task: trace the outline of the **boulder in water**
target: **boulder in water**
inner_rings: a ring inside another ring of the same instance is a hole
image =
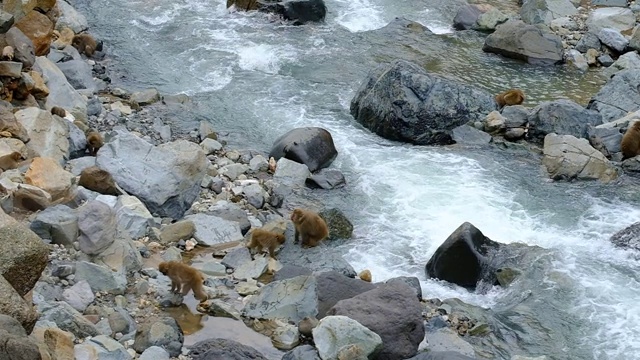
[[[453,20],[453,25],[454,29],[459,30],[468,30],[473,29],[480,15],[484,12],[482,8],[478,5],[474,4],[467,4],[459,8]]]
[[[561,38],[547,31],[544,31],[533,25],[529,25],[519,20],[510,20],[497,27],[495,32],[488,36],[485,40],[483,51],[499,54],[506,57],[523,60],[531,64],[546,65],[551,65],[559,63],[563,60],[562,52],[563,48]]]
[[[586,109],[573,101],[563,99],[554,101],[542,103],[532,110],[528,117],[531,139],[541,144],[547,134],[554,133],[561,135],[571,135],[580,138],[588,138],[588,127],[602,124],[602,116],[595,111]]]
[[[637,222],[617,232],[611,236],[610,241],[615,245],[619,247],[626,248],[635,249],[636,251],[640,251],[640,222]]]
[[[465,222],[450,235],[429,260],[425,268],[427,277],[435,278],[447,281],[461,286],[466,288],[475,289],[479,281],[484,279],[490,274],[496,272],[490,264],[489,257],[489,252],[498,248],[500,244],[486,237],[482,232],[469,222]]]
[[[276,140],[270,152],[269,157],[273,157],[277,160],[284,158],[295,161],[299,163],[307,165],[309,171],[314,172],[322,168],[328,167],[336,157],[338,153],[333,142],[332,136],[327,130],[317,127],[307,127],[303,128],[296,128],[286,133]]]
[[[579,139],[570,135],[562,135],[550,134],[545,137],[544,144],[544,157],[542,161],[546,168],[551,178],[555,180],[570,180],[574,179],[591,180],[599,180],[603,182],[608,182],[618,177],[616,169],[602,153],[592,147],[587,139]]]
[[[351,113],[357,121],[372,131],[385,138],[421,145],[444,145],[453,143],[451,130],[470,121],[481,121],[490,112],[497,108],[493,96],[485,91],[428,73],[420,66],[404,60],[396,60],[390,64],[380,66],[370,72],[351,102]]]
[[[323,0],[287,0],[283,1],[259,0],[257,6],[258,10],[266,12],[269,12],[281,15],[286,20],[293,21],[295,26],[311,22],[319,22],[324,21],[327,11],[326,6]]]
[[[640,69],[629,69],[618,72],[610,79],[590,101],[586,108],[597,111],[602,115],[602,118],[605,123],[619,119],[631,112],[638,110],[640,107],[640,95],[637,90],[640,86]]]

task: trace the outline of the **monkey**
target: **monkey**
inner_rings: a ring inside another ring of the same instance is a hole
[[[74,36],[72,42],[72,46],[77,49],[80,54],[84,53],[86,56],[91,57],[93,56],[95,52],[97,47],[97,43],[95,39],[90,35],[86,33],[81,33],[83,34],[78,34]]]
[[[193,267],[177,261],[169,261],[167,262],[161,262],[158,267],[160,272],[171,279],[171,291],[175,293],[181,293],[183,297],[186,296],[190,290],[193,290],[194,296],[197,299],[202,302],[208,299],[208,295],[203,288],[203,283],[205,279],[202,273]]]
[[[253,230],[249,244],[247,246],[250,250],[257,247],[257,253],[261,253],[264,248],[268,248],[269,254],[271,258],[276,259],[274,252],[275,248],[284,243],[286,239],[284,235],[275,232],[271,232],[263,229],[257,229]]]
[[[1,59],[4,61],[12,61],[14,58],[14,51],[13,47],[9,46],[5,46],[2,51],[2,54]]]
[[[62,118],[63,118],[66,116],[66,112],[64,108],[56,106],[55,106],[51,108],[51,114],[56,115]]]
[[[629,126],[623,137],[621,141],[621,149],[623,156],[623,160],[629,158],[636,157],[634,156],[640,155],[640,120],[636,120],[634,123]]]
[[[325,221],[316,213],[311,211],[298,208],[295,208],[291,215],[291,220],[294,224],[295,228],[295,235],[294,244],[298,242],[300,237],[303,248],[313,247],[317,246],[319,242],[328,236],[329,231]]]
[[[318,326],[319,322],[315,317],[310,317],[308,316],[299,321],[298,326],[299,333],[307,337],[311,337],[312,335],[312,330],[316,327]]]
[[[525,99],[525,96],[522,90],[518,89],[511,89],[506,91],[495,96],[495,100],[501,109],[505,106],[517,105],[522,104]]]
[[[82,170],[78,183],[78,185],[90,190],[103,194],[117,196],[121,194],[121,193],[110,173],[105,170],[101,169],[96,166],[92,166]]]
[[[358,277],[362,280],[367,282],[371,282],[372,280],[372,275],[370,271],[371,270],[365,269],[358,274]]]
[[[25,160],[22,154],[17,151],[15,151],[6,155],[0,156],[0,167],[3,171],[18,168],[23,160]]]
[[[275,173],[276,168],[277,164],[275,159],[274,157],[270,157],[268,164],[269,164],[268,169],[271,173]]]
[[[84,133],[86,134],[87,148],[91,156],[96,156],[99,149],[104,145],[104,141],[100,133],[93,129],[89,129]]]

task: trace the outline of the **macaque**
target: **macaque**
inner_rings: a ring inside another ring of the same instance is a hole
[[[14,51],[13,47],[9,46],[5,46],[2,51],[2,55],[1,59],[4,61],[12,61],[14,58]]]
[[[104,145],[104,141],[100,133],[93,129],[89,129],[86,133],[87,148],[91,156],[96,156],[99,149]]]
[[[55,106],[51,108],[51,114],[56,115],[62,118],[63,118],[66,116],[66,112],[64,108],[56,106]]]
[[[640,155],[640,120],[636,120],[633,124],[629,126],[623,137],[621,141],[621,150],[623,155],[623,159],[631,158]]]
[[[274,251],[277,246],[284,244],[285,240],[285,235],[261,229],[256,229],[252,232],[250,241],[247,246],[251,251],[253,248],[257,248],[257,253],[262,253],[263,248],[267,248],[269,252],[270,258],[276,259]]]
[[[311,211],[297,208],[292,212],[291,219],[295,226],[295,235],[294,244],[298,242],[301,237],[301,243],[303,248],[313,247],[317,246],[319,242],[328,236],[329,231],[325,221],[316,213]]]
[[[95,39],[90,35],[86,33],[81,33],[83,34],[78,34],[74,36],[72,42],[72,46],[77,49],[80,54],[84,53],[85,55],[89,57],[93,56],[95,52],[97,47],[97,43]]]
[[[110,173],[96,166],[92,166],[82,170],[78,183],[78,185],[90,190],[103,194],[117,196],[121,194],[113,178]]]
[[[23,155],[19,152],[15,151],[11,153],[1,156],[0,157],[0,167],[3,171],[18,168],[24,159]]]
[[[495,100],[498,104],[500,108],[506,106],[517,105],[522,104],[525,99],[524,92],[519,89],[511,89],[506,91],[495,96]]]
[[[159,265],[159,270],[163,275],[168,276],[171,280],[171,291],[175,293],[181,293],[182,296],[186,296],[192,289],[195,298],[202,302],[208,299],[208,295],[203,288],[203,283],[205,279],[201,272],[190,266],[177,261],[170,261],[168,262],[161,262]]]

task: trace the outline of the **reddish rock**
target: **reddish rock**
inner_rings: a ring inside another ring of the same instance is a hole
[[[53,36],[54,24],[47,16],[35,11],[30,11],[27,15],[18,21],[15,26],[23,32],[33,43],[36,56],[46,56],[49,52],[50,46],[54,38]]]

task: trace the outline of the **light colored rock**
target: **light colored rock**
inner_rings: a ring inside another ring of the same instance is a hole
[[[240,175],[245,173],[249,168],[247,165],[238,163],[233,163],[223,167],[219,170],[219,174],[222,175],[226,176],[228,178],[232,181],[236,180]]]
[[[524,22],[532,25],[539,24],[544,24],[548,25],[551,24],[552,20],[573,15],[577,13],[575,6],[568,0],[528,0],[523,2],[520,12],[521,17]]]
[[[491,111],[487,116],[484,121],[484,131],[491,133],[495,133],[504,130],[505,126],[506,120],[498,111]]]
[[[233,275],[235,279],[242,280],[257,279],[266,271],[269,261],[267,257],[262,257],[256,256],[255,260],[245,263],[241,265],[234,271]]]
[[[122,114],[127,115],[131,115],[133,111],[132,110],[130,106],[128,105],[123,104],[121,101],[116,101],[110,105],[112,111],[113,110],[119,110]]]
[[[210,138],[205,138],[200,144],[206,155],[209,155],[214,153],[222,149],[222,144],[215,140]]]
[[[280,158],[276,164],[276,170],[274,174],[273,179],[281,182],[290,184],[303,186],[306,180],[311,174],[307,166],[291,160],[284,158]]]
[[[134,196],[124,195],[120,195],[115,206],[116,217],[118,224],[118,229],[124,231],[129,234],[132,238],[137,239],[146,235],[150,226],[153,221],[153,217],[140,200]]]
[[[315,344],[320,356],[324,360],[338,360],[338,353],[344,346],[356,345],[362,350],[365,358],[373,354],[382,347],[382,340],[379,335],[370,330],[356,321],[345,316],[329,316],[322,319],[318,325],[312,331]]]
[[[626,8],[603,7],[594,9],[589,16],[586,23],[590,32],[597,34],[602,28],[612,28],[621,31],[632,30],[636,22],[635,16],[630,9]]]
[[[475,25],[474,29],[482,31],[493,31],[499,25],[507,21],[509,17],[493,6],[490,10],[483,13],[478,17],[476,27]]]
[[[267,159],[264,156],[260,155],[256,155],[250,160],[249,164],[249,168],[253,171],[267,171],[269,166]]]
[[[271,337],[273,345],[278,349],[284,350],[288,350],[292,349],[297,346],[300,342],[300,335],[297,326],[290,324],[286,323],[275,329]]]
[[[42,56],[48,54],[50,46],[53,41],[53,35],[54,25],[50,19],[45,15],[35,10],[33,10],[28,12],[25,16],[16,22],[14,26],[21,30],[33,43],[35,54],[37,56]]]
[[[435,331],[426,333],[425,339],[428,344],[429,351],[438,352],[452,351],[469,357],[475,358],[475,352],[473,346],[460,337],[455,331],[449,328],[442,328]]]
[[[56,200],[67,196],[71,187],[74,175],[62,169],[56,159],[44,157],[35,157],[25,174],[25,180],[27,184],[35,186],[48,192],[52,196],[52,200]]]
[[[137,92],[132,93],[129,100],[142,106],[149,105],[156,102],[160,100],[160,95],[156,89],[152,88],[153,89],[149,89]]]
[[[96,255],[108,248],[113,242],[116,235],[117,222],[112,208],[100,201],[89,201],[78,209],[78,224],[80,235],[78,239],[80,250],[86,254],[91,255]]]
[[[265,192],[259,184],[252,184],[243,188],[243,192],[248,203],[258,209],[262,208],[265,202]]]
[[[609,78],[618,72],[623,70],[630,69],[640,69],[640,55],[636,52],[629,52],[620,56],[612,65],[607,68],[603,70],[603,74]]]
[[[95,297],[88,282],[81,280],[72,286],[64,290],[62,294],[63,296],[62,300],[66,302],[79,312],[84,312],[88,305],[94,301]]]
[[[104,335],[100,335],[90,339],[84,343],[75,345],[74,350],[75,359],[80,360],[92,360],[94,359],[99,360],[103,359],[124,360],[134,359],[120,343],[110,337]]]
[[[208,246],[227,242],[240,241],[244,239],[239,226],[238,222],[227,220],[217,216],[200,213],[192,215],[186,216],[184,220],[190,220],[195,224],[196,230],[194,237],[201,245]]]
[[[296,323],[307,316],[315,317],[317,314],[318,302],[315,277],[311,276],[298,276],[293,278],[279,281],[275,281],[261,288],[259,294],[251,298],[246,304],[243,310],[243,315],[247,317],[268,319],[279,318],[285,319]]]
[[[50,112],[34,107],[29,107],[15,113],[16,119],[26,130],[31,140],[27,143],[27,147],[32,150],[41,157],[47,157],[55,159],[59,164],[63,164],[65,160],[69,158],[69,144],[68,137],[69,131],[67,126],[62,119],[52,116]]]
[[[38,213],[30,225],[30,229],[43,239],[49,240],[53,243],[68,246],[72,246],[78,237],[78,217],[72,209],[65,205],[58,205],[46,209]]]
[[[574,49],[567,51],[567,62],[571,63],[573,65],[578,69],[583,72],[588,70],[589,66],[586,59],[585,58],[580,52]]]
[[[601,43],[616,51],[620,53],[623,52],[629,43],[629,41],[621,34],[619,30],[610,28],[603,28],[598,31],[597,35]]]
[[[124,294],[127,283],[126,276],[122,273],[115,272],[108,268],[99,265],[84,261],[78,261],[76,264],[76,279],[79,281],[84,280],[88,282],[93,292],[107,292],[111,294]]]
[[[83,31],[88,29],[88,23],[86,17],[82,14],[77,11],[70,5],[64,0],[58,0],[57,3],[60,12],[60,16],[57,21],[55,26],[57,30],[61,30],[67,27],[74,31],[75,33],[79,33]]]
[[[16,78],[20,78],[23,64],[21,62],[7,61],[0,61],[0,76],[7,77]]]
[[[552,179],[564,179],[568,180],[576,178],[583,180],[599,180],[603,182],[608,182],[618,177],[615,167],[605,158],[603,154],[592,147],[586,139],[579,139],[569,135],[557,135],[552,133],[547,135],[544,139],[544,157],[542,161]]]
[[[42,73],[45,83],[49,90],[49,94],[45,104],[46,109],[49,110],[56,105],[64,108],[69,111],[75,110],[75,111],[86,114],[87,106],[86,100],[69,84],[66,78],[60,69],[46,57],[38,56],[34,64],[35,69]]]
[[[158,346],[152,346],[148,348],[140,355],[139,360],[169,360],[170,356],[168,352],[162,348]]]

